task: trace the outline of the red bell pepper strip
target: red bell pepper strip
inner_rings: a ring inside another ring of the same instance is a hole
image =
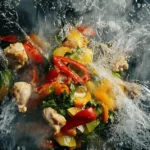
[[[90,75],[85,65],[84,65],[80,63],[78,63],[78,62],[68,58],[60,56],[54,56],[52,59],[54,64],[60,69],[60,71],[66,75],[74,80],[75,82],[84,83],[88,81],[90,77]],[[69,63],[74,65],[80,69],[84,72],[84,76],[82,77],[79,76],[69,68],[67,67],[65,63]]]
[[[76,127],[80,125],[83,125],[95,120],[97,117],[97,115],[94,109],[95,108],[90,107],[89,108],[82,110],[81,111],[77,113],[72,117],[68,120],[67,121],[65,125],[65,127],[64,125],[61,129],[61,132],[65,132],[64,133],[68,131],[70,129]]]
[[[58,69],[54,69],[56,68],[52,69],[48,72],[46,76],[47,82],[51,83],[52,82],[56,81],[57,78],[60,73],[60,70]]]
[[[26,43],[23,44],[26,52],[28,56],[31,60],[37,64],[43,64],[44,62],[44,60],[40,53],[30,44]]]
[[[14,43],[18,41],[18,37],[16,35],[12,34],[13,35],[1,36],[0,35],[0,40],[3,41],[7,42]]]
[[[34,66],[32,70],[32,78],[31,83],[34,87],[35,86],[38,84],[39,80],[38,71],[37,67]]]
[[[85,26],[77,26],[77,30],[81,32],[83,34],[87,36],[92,36],[96,35],[96,31],[92,28],[87,25],[83,25]]]

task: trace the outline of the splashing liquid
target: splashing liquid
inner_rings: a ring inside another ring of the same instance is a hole
[[[129,1],[123,0],[83,0],[78,1],[68,0],[64,1],[58,0],[36,0],[32,1],[26,0],[29,7],[23,7],[25,0],[15,1],[10,0],[6,0],[2,3],[0,2],[1,11],[0,19],[4,21],[4,25],[0,32],[6,34],[7,32],[12,33],[18,32],[24,36],[27,36],[31,32],[35,32],[53,41],[51,37],[57,29],[59,27],[63,27],[64,23],[81,24],[87,24],[94,27],[97,31],[97,35],[94,40],[103,43],[109,42],[112,43],[113,55],[116,57],[122,54],[130,54],[130,61],[129,63],[130,67],[127,80],[138,80],[150,87],[150,70],[149,65],[150,59],[150,36],[149,27],[150,21],[149,17],[150,13],[150,4],[146,1],[141,1],[138,4],[138,0]],[[108,139],[99,146],[89,145],[87,149],[135,149],[149,149],[150,145],[150,92],[145,86],[141,85],[142,92],[140,98],[132,100],[123,95],[117,99],[120,107],[119,111],[116,113],[117,123],[114,122],[107,133]],[[15,110],[14,112],[15,106],[9,102],[8,105],[1,105],[2,111],[0,117],[0,138],[9,135],[12,137],[9,133],[13,133],[13,119],[16,115]],[[98,57],[98,61],[95,61],[94,65],[98,71],[100,76],[111,79],[111,73],[105,57],[104,55],[104,58]],[[13,145],[6,144],[7,140],[6,143],[2,143],[6,146],[6,149],[11,149]],[[112,147],[108,147],[107,143],[113,143]],[[15,143],[15,136],[11,141]],[[115,81],[111,80],[114,85],[115,85]],[[20,20],[24,20],[21,23]]]

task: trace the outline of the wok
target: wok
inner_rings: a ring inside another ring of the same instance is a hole
[[[62,28],[65,24],[69,23],[73,25],[77,23],[87,24],[93,26],[97,31],[97,35],[94,39],[101,42],[107,42],[111,41],[116,38],[115,34],[119,34],[117,30],[112,31],[107,23],[112,21],[113,22],[117,22],[120,26],[119,20],[124,21],[129,24],[135,24],[139,25],[147,24],[146,29],[150,26],[148,24],[150,21],[148,17],[149,4],[149,0],[132,0],[128,2],[124,0],[119,1],[115,0],[112,1],[108,0],[106,2],[103,0],[75,0],[77,1],[69,0],[14,0],[0,0],[0,35],[8,35],[13,33],[19,35],[21,41],[25,34],[33,33],[37,33],[45,36],[48,40],[53,41],[53,36],[58,28]],[[0,150],[7,150],[9,149],[14,150],[23,150],[28,149],[32,150],[38,149],[36,136],[42,136],[43,132],[36,134],[38,128],[33,132],[30,131],[31,128],[30,125],[26,128],[28,130],[34,135],[30,136],[25,132],[17,134],[18,121],[19,122],[23,123],[32,121],[40,123],[41,119],[36,111],[31,114],[20,116],[17,111],[12,105],[9,97],[6,97],[5,102],[1,106],[1,111],[3,115],[10,115],[9,117],[6,117],[8,122],[2,121],[0,123],[0,131],[2,136],[0,136]],[[145,84],[150,87],[150,70],[149,66],[150,60],[150,54],[148,41],[150,38],[143,34],[142,36],[139,36],[135,46],[132,49],[132,55],[129,64],[130,64],[130,68],[128,72],[126,72],[126,77],[129,80],[135,79],[140,81],[143,84]],[[121,145],[117,144],[109,144],[104,145],[100,146],[100,145],[93,147],[86,144],[82,146],[82,149],[132,149],[132,145],[128,146]],[[10,116],[12,115],[4,113],[4,109],[8,109],[14,113],[16,117]],[[134,30],[134,26],[127,28],[125,26],[126,32],[132,33],[132,30]],[[5,48],[9,43],[5,42],[0,43],[1,48]],[[133,36],[136,37],[137,33],[133,34]],[[143,6],[147,11],[145,13]],[[100,24],[97,23],[100,18]],[[130,43],[129,48],[132,44],[136,43]],[[103,135],[104,139],[108,138]],[[145,38],[145,42],[141,40]],[[5,130],[3,125],[6,125]],[[118,45],[119,47],[120,45],[119,40]],[[124,7],[123,4],[127,4]],[[103,15],[102,12],[106,12]],[[52,47],[56,46],[52,44]],[[0,118],[2,120],[4,118]],[[146,149],[145,147],[142,149]]]

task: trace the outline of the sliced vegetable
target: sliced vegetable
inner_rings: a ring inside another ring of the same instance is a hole
[[[94,97],[99,101],[103,103],[111,110],[113,110],[115,106],[114,100],[111,98],[105,93],[98,88],[94,91]]]
[[[57,133],[59,134],[55,134],[55,136],[60,136],[64,135],[75,136],[77,135],[77,133],[75,128],[74,128],[67,130],[65,133],[65,134],[62,132]]]
[[[51,82],[53,83],[47,83],[35,89],[35,91],[37,91],[41,98],[43,98],[47,96],[51,93],[53,87],[54,91],[55,89],[55,94],[58,95],[59,95],[65,91],[66,91],[67,94],[69,94],[69,89],[67,85],[56,82]]]
[[[69,116],[73,116],[80,111],[81,111],[81,108],[77,107],[72,107],[68,109],[67,109]]]
[[[60,70],[55,68],[53,69],[52,69],[48,72],[46,76],[47,82],[51,83],[52,82],[56,81],[57,78],[60,73]]]
[[[112,75],[115,77],[121,78],[121,75],[120,74],[116,72],[112,72]]]
[[[77,29],[82,33],[87,36],[92,36],[96,35],[96,30],[95,30],[87,25],[82,25],[84,26],[77,26]]]
[[[91,81],[87,81],[86,84],[88,91],[93,94],[94,91],[96,87],[94,83]]]
[[[76,127],[80,125],[83,125],[92,121],[96,119],[97,117],[97,115],[95,111],[92,107],[89,107],[89,108],[82,110],[81,111],[77,113],[68,120],[67,121],[65,125],[65,127],[64,125],[61,129],[61,131],[65,133],[66,131],[72,128]]]
[[[70,48],[61,46],[61,47],[55,49],[53,53],[54,56],[63,56],[67,53],[71,53],[72,51]]]
[[[40,53],[35,49],[37,48],[34,48],[31,44],[25,43],[23,44],[26,52],[28,56],[34,63],[39,64],[43,64],[44,62],[44,60]]]
[[[35,86],[38,84],[39,80],[38,71],[37,67],[34,66],[32,70],[32,79],[31,83],[34,87]]]
[[[1,36],[0,35],[0,40],[3,41],[12,43],[16,43],[18,40],[18,39],[17,35],[11,34],[13,35]]]
[[[74,147],[76,146],[76,141],[74,137],[66,135],[61,135],[63,136],[55,136],[54,138],[58,143],[60,146]]]
[[[108,123],[109,113],[108,115],[109,112],[108,107],[104,104],[102,104],[103,108],[103,121],[106,123]]]
[[[4,97],[7,93],[10,87],[11,89],[13,82],[13,75],[11,70],[7,69],[5,70],[0,71],[0,101],[2,101]]]
[[[79,49],[75,51],[75,52],[68,56],[70,57],[70,58],[81,63],[86,65],[87,64],[91,63],[93,59],[93,53],[91,49],[87,48],[81,48],[83,49]]]
[[[7,69],[0,71],[0,87],[5,86],[9,88],[12,86],[13,82],[13,74],[11,70]]]
[[[109,110],[113,110],[115,107],[115,103],[113,97],[114,99],[112,91],[112,84],[108,81],[110,80],[105,79],[103,80],[102,81],[102,85],[98,87],[95,89],[93,94],[94,94],[95,99],[99,101],[100,102],[104,103],[108,108]]]
[[[89,80],[90,76],[90,75],[86,67],[85,65],[84,67],[84,65],[77,62],[71,59],[60,56],[55,56],[51,59],[53,59],[53,62],[60,70],[62,72],[73,79],[75,82],[83,83]],[[65,63],[69,63],[74,65],[80,69],[84,72],[84,76],[82,77],[79,76],[69,68],[65,65]]]
[[[71,29],[67,37],[67,39],[71,44],[72,42],[73,47],[76,47],[83,48],[87,47],[88,41],[86,37],[81,34],[78,30],[74,28],[75,29]]]
[[[101,122],[97,119],[98,120],[95,120],[91,122],[86,124],[86,126],[88,130],[88,132],[92,132],[99,124]]]
[[[55,88],[51,89],[51,93],[45,98],[43,102],[43,106],[44,108],[49,107],[53,108],[53,109],[57,110],[58,113],[66,117],[68,117],[68,114],[67,109],[73,107],[73,100],[72,95],[72,91],[70,88],[70,92],[68,95],[65,91],[59,95],[56,95],[55,93],[55,89],[53,89]]]
[[[82,107],[86,105],[91,99],[91,94],[88,92],[87,92],[85,97],[76,97],[74,101],[75,108],[76,107]]]

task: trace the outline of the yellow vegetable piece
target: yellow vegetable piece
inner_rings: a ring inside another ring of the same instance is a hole
[[[102,90],[98,88],[94,91],[94,95],[97,100],[103,103],[111,110],[113,110],[115,106],[114,100],[108,96],[105,92],[101,91]]]
[[[74,29],[72,29],[67,37],[68,40],[71,41],[72,44],[80,48],[82,48],[87,47],[88,41],[86,37],[81,34],[78,30]]]
[[[91,49],[86,48],[83,53],[83,55],[82,55],[80,60],[77,60],[80,62],[84,64],[92,63],[93,59],[93,53]]]
[[[72,107],[68,109],[67,110],[69,115],[72,116],[73,116],[80,111],[81,111],[81,108],[77,107]]]
[[[102,81],[102,86],[99,87],[94,90],[94,94],[93,92],[95,98],[99,101],[103,103],[107,106],[109,110],[113,110],[115,107],[115,103],[113,99],[114,99],[114,96],[111,89],[112,89],[112,85],[109,80],[105,79]]]
[[[61,146],[74,147],[76,146],[76,141],[74,137],[66,135],[61,135],[63,136],[57,136],[53,138],[58,142],[58,144]]]
[[[86,84],[88,91],[93,94],[93,90],[94,91],[96,87],[94,83],[91,81],[87,81]]]
[[[91,99],[91,95],[88,91],[85,97],[76,97],[74,101],[75,108],[76,107],[82,107],[88,103]]]
[[[54,51],[53,55],[56,56],[64,56],[67,52],[71,53],[72,51],[73,50],[67,47],[62,47],[64,46],[58,48],[57,47]]]

